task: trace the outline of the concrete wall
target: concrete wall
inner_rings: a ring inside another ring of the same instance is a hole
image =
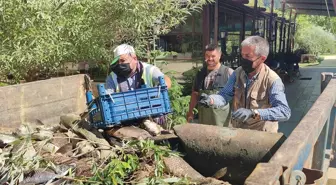
[[[33,123],[39,121],[45,124],[58,124],[60,116],[63,114],[72,113],[82,113],[86,108],[86,102],[84,84],[84,75],[78,75],[56,78],[10,86],[0,87],[0,133],[8,133],[16,129],[23,123]]]

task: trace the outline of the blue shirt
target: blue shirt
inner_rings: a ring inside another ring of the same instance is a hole
[[[261,109],[256,109],[259,113],[262,120],[269,121],[286,121],[290,118],[291,114],[291,111],[289,107],[287,102],[286,97],[284,90],[285,89],[281,79],[280,78],[276,80],[275,80],[272,85],[269,91],[269,101],[271,105],[271,108]],[[217,95],[210,95],[214,102],[213,106],[217,107],[225,105],[227,102],[231,101],[234,95],[234,85],[236,81],[236,74],[234,71],[231,76],[229,78],[227,83],[220,91]],[[248,89],[250,85],[255,79],[256,78],[251,78],[253,79],[247,79],[247,81],[246,88]]]

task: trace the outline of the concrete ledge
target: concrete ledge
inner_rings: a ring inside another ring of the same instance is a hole
[[[84,75],[77,75],[57,78],[16,85],[1,87],[0,88],[0,133],[7,133],[12,131],[19,127],[23,123],[33,123],[37,121],[40,121],[45,124],[59,124],[59,118],[62,114],[75,113],[80,113],[84,111],[86,107],[86,102],[84,84]]]
[[[331,168],[331,166],[328,170],[328,178],[327,185],[336,185],[336,168]]]

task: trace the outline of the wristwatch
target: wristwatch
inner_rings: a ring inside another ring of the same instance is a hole
[[[261,120],[261,118],[259,112],[255,109],[251,109],[253,113],[253,114],[252,118],[257,120]]]

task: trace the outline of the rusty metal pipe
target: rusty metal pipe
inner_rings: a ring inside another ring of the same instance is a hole
[[[186,153],[185,160],[195,169],[205,176],[212,176],[215,172],[224,167],[227,167],[228,171],[226,175],[222,179],[230,182],[243,183],[248,176],[259,162],[267,162],[285,140],[285,136],[280,133],[270,133],[244,129],[239,129],[219,127],[210,125],[192,124],[186,124],[173,127],[176,134],[180,139]]]

